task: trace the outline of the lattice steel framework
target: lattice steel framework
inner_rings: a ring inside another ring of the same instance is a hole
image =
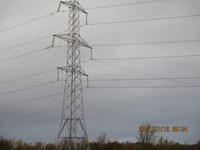
[[[87,13],[82,7],[77,0],[73,0],[68,2],[61,1],[58,9],[59,12],[61,5],[65,5],[69,7],[68,33],[69,34],[64,34],[54,35],[53,44],[56,37],[65,41],[68,43],[67,50],[67,59],[66,66],[62,67],[58,67],[59,70],[66,72],[63,103],[61,121],[58,136],[58,144],[57,149],[61,150],[77,150],[79,149],[84,150],[89,149],[88,140],[84,116],[83,96],[82,83],[82,76],[88,76],[81,67],[80,46],[86,47],[91,49],[87,42],[80,36],[80,12]]]

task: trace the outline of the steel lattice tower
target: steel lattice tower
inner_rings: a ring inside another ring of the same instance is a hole
[[[62,4],[69,7],[68,33],[69,34],[64,34],[54,35],[54,39],[56,37],[63,40],[68,43],[67,50],[67,59],[66,66],[62,67],[58,67],[58,69],[66,73],[65,80],[64,94],[61,121],[58,136],[58,144],[57,149],[61,150],[84,150],[89,149],[87,132],[84,117],[83,95],[82,84],[82,76],[88,76],[81,67],[80,48],[81,46],[86,47],[92,49],[84,40],[80,35],[80,12],[87,14],[87,13],[81,6],[77,0],[73,0],[68,2],[62,1],[60,3],[58,11],[59,11]]]

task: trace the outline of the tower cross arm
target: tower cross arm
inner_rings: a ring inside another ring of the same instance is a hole
[[[84,70],[80,67],[78,67],[78,68],[74,70],[69,66],[65,66],[63,67],[58,67],[57,69],[62,71],[70,73],[70,72],[74,72],[75,74],[82,75],[88,77],[88,76]]]
[[[62,4],[69,7],[71,9],[82,12],[86,14],[88,13],[84,10],[84,9],[80,4],[78,1],[60,1],[60,6],[59,4],[58,13],[60,10],[61,4]]]
[[[78,34],[60,34],[58,35],[54,35],[54,37],[56,37],[65,41],[71,43],[84,47],[91,49],[93,48],[91,47],[90,47],[88,43]]]

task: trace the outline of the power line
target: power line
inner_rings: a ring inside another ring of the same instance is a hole
[[[11,60],[19,58],[30,55],[36,53],[40,52],[45,51],[51,48],[52,47],[47,47],[45,48],[44,48],[37,50],[27,53],[20,55],[19,55],[12,57],[1,60],[0,59],[0,63],[6,62]]]
[[[47,17],[52,16],[58,13],[59,12],[53,12],[55,13],[51,13],[43,16],[38,17],[28,21],[15,25],[12,26],[4,29],[0,30],[0,33],[3,32],[10,30],[14,28],[22,26],[26,24],[30,24],[29,23],[37,21],[43,19]]]
[[[0,63],[6,62],[12,60],[23,57],[34,54],[40,52],[45,51],[51,48],[54,48],[51,46],[44,48],[30,52],[20,55],[19,55],[12,57],[1,60],[0,59]],[[90,59],[88,60],[82,61],[82,63],[85,63],[92,60]]]
[[[0,16],[0,19],[5,18],[5,17],[13,16],[13,15],[19,14],[19,13],[26,11],[39,7],[39,6],[47,4],[47,2],[52,1],[52,0],[47,0],[48,1],[43,2],[33,6],[20,10],[13,12],[3,16]],[[54,0],[53,1],[54,1]]]
[[[98,59],[95,58],[94,60],[128,60],[137,59],[135,60],[140,59],[161,59],[165,58],[163,59],[172,58],[185,58],[196,57],[200,57],[200,55],[196,54],[198,55],[177,55],[165,56],[161,56],[145,57],[140,57],[124,58],[96,58]],[[47,50],[51,48],[51,46],[44,48],[30,52],[20,55],[19,55],[12,57],[1,60],[0,59],[0,63],[6,62],[11,60],[23,57],[34,54],[40,52]],[[88,61],[91,61],[91,59],[87,60],[82,62],[84,63]]]
[[[186,15],[182,16],[168,17],[153,18],[147,19],[143,19],[131,20],[117,21],[101,22],[93,23],[89,23],[86,25],[83,26],[92,25],[101,25],[116,24],[122,24],[126,23],[141,22],[152,21],[167,20],[176,19],[187,18],[200,17],[200,15],[196,14],[198,15]]]
[[[110,43],[104,44],[96,44],[90,45],[94,47],[99,47],[114,46],[121,46],[136,45],[152,45],[156,44],[154,45],[161,44],[169,44],[184,43],[191,43],[200,42],[200,39],[193,39],[189,40],[182,40],[166,41],[160,41],[150,42],[146,42],[130,43],[112,43],[108,44]]]
[[[125,67],[114,64],[109,64],[111,63],[104,62],[99,59],[91,59],[98,62],[104,64],[119,68],[125,70],[138,73],[153,77],[155,78],[155,77],[159,79],[164,79],[174,81],[180,83],[187,84],[185,85],[190,85],[192,84],[184,81],[182,81],[178,80],[178,78],[169,78],[164,77],[157,75],[156,75],[149,73],[141,71],[135,70]],[[88,59],[86,62],[89,61]],[[182,78],[179,78],[179,80],[180,79]],[[173,55],[172,57],[174,57]],[[182,79],[184,79],[183,77]]]
[[[93,60],[89,59],[87,60],[85,60],[80,63],[86,63]]]
[[[42,39],[46,39],[50,37],[53,37],[53,34],[52,34],[50,35],[49,35],[36,39],[26,42],[19,44],[6,48],[0,50],[0,52],[8,51],[9,50],[20,47],[26,45],[39,41],[44,40]],[[57,34],[61,33],[66,31],[62,31]]]
[[[10,47],[3,49],[0,50],[0,52],[8,51],[9,50],[20,47],[25,45],[29,45],[28,44],[36,42],[41,40],[46,39],[53,36],[54,35],[50,35],[46,36],[36,39],[26,42],[20,44]]]
[[[90,45],[94,47],[99,47],[114,46],[121,46],[136,45],[146,45],[161,44],[169,44],[184,43],[189,43],[200,42],[200,39],[194,39],[190,40],[180,40],[168,41],[164,41],[150,42],[146,42],[130,43],[113,43],[107,44],[109,43],[105,44],[104,43],[100,44],[96,44]],[[35,39],[31,41],[26,42],[10,47],[3,49],[0,50],[0,52],[1,52],[13,49],[19,47],[33,43],[41,40],[46,39],[53,36],[53,34],[46,36],[36,39]],[[63,32],[59,32],[58,34],[64,32],[66,31],[61,31]],[[61,47],[67,47],[65,46],[58,46]]]
[[[4,93],[0,93],[0,96],[9,94],[14,93],[21,91],[24,91],[25,90],[34,88],[46,85],[52,84],[58,81],[51,81],[49,82],[44,83],[31,86],[19,89],[11,91],[6,92]]]
[[[58,94],[54,94],[41,97],[27,100],[22,101],[9,104],[3,105],[0,106],[0,109],[6,107],[10,106],[17,105],[30,102],[36,101],[49,98],[59,96],[63,94],[64,93],[56,93]]]
[[[187,58],[196,57],[200,57],[200,55],[196,54],[198,55],[178,55],[164,56],[159,56],[145,57],[136,57],[122,58],[97,58],[97,59],[95,58],[93,59],[98,61],[99,60],[109,60],[107,61],[112,60],[128,60],[137,59],[135,60],[140,59],[161,59],[165,58],[163,59],[172,58]]]
[[[27,103],[40,100],[49,98],[59,96],[64,94],[63,91],[62,93],[52,94],[54,95],[49,95],[37,98],[26,100],[14,103],[7,104],[5,105],[1,105],[0,108],[1,110],[4,106],[5,107],[16,105],[19,105],[25,103]],[[83,90],[87,89],[89,88],[83,88]]]
[[[111,64],[106,62],[95,60],[96,61],[100,63],[108,65],[119,68],[125,70],[138,73],[146,75],[146,76],[150,76],[156,78],[154,77],[159,78],[166,78],[158,75],[156,75],[149,73],[137,70],[132,69],[118,65],[114,64]],[[168,79],[171,81],[175,81],[176,82],[185,84],[191,86],[191,83],[185,82],[186,81],[182,81],[175,79]]]
[[[200,85],[198,86],[148,86],[132,87],[89,87],[86,89],[107,89],[111,88],[112,89],[124,89],[122,88],[128,89],[126,88],[131,89],[145,89],[154,88],[152,89],[156,88],[154,89],[159,88],[195,88],[200,87]],[[64,93],[56,93],[58,94],[49,95],[37,98],[26,100],[14,103],[3,105],[0,106],[0,109],[2,109],[2,108],[11,106],[18,105],[25,103],[33,102],[34,101],[38,101],[40,100],[49,98],[59,96],[63,94]]]
[[[152,45],[167,44],[177,44],[181,43],[179,44],[190,43],[195,43],[200,42],[200,39],[188,39],[184,40],[178,40],[168,41],[170,40],[165,41],[161,41],[147,42],[137,42],[133,43],[135,42],[125,43],[108,43],[94,44],[90,45],[93,47],[108,47],[112,46],[110,47],[115,46],[124,46],[139,45]],[[57,46],[58,48],[63,47],[68,47],[66,46]]]
[[[156,76],[152,74],[137,70],[134,70],[130,68],[125,67],[118,65],[105,62],[97,60],[93,60],[95,61],[105,65],[114,66],[112,67],[118,68],[129,71],[138,73],[143,74],[147,76],[148,76],[154,77],[159,78],[157,77],[162,78],[161,76]]]
[[[104,44],[95,44],[91,46],[94,46],[98,47],[111,46],[118,46],[135,45],[142,45],[159,44],[169,44],[182,43],[199,42],[200,40],[200,39],[196,39],[192,40],[182,40],[170,41],[166,41],[150,42],[133,43],[120,43]],[[199,55],[187,55],[183,56],[166,56],[150,57],[146,57],[130,58],[109,58],[110,60],[123,59],[146,59],[163,58],[170,58],[187,57],[199,57]],[[3,49],[0,50],[0,52],[2,52],[16,48],[33,43],[41,40],[46,39],[54,35],[49,35],[44,37],[43,37],[30,41],[26,42],[10,47]],[[0,60],[0,62],[4,62],[7,61],[21,57],[29,55],[35,53],[45,50],[46,49],[40,49],[29,53],[24,54],[9,58],[2,60]],[[109,60],[107,59],[96,59],[99,60]],[[48,48],[50,47],[45,48],[47,49]],[[65,47],[67,46],[62,46]],[[64,32],[63,30],[62,32]]]
[[[26,79],[29,78],[36,76],[37,76],[51,72],[55,71],[57,69],[52,69],[45,71],[36,73],[34,74],[29,75],[20,77],[13,79],[0,82],[0,84],[5,84],[20,80]]]
[[[158,2],[167,1],[171,1],[169,0],[151,0],[151,1],[135,2],[130,3],[126,3],[114,5],[101,6],[86,8],[89,9],[95,9],[110,8],[118,7],[127,6],[139,4],[153,3]],[[7,31],[20,26],[31,23],[32,22],[40,20],[45,18],[59,13],[60,12],[55,12],[42,16],[38,17],[28,21],[12,26],[4,29],[0,30],[0,33],[3,32]],[[68,12],[66,11],[59,11],[63,13]]]
[[[91,7],[86,8],[86,10],[88,10],[101,9],[110,8],[122,7],[127,6],[138,5],[143,4],[154,3],[161,2],[172,1],[170,0],[150,0],[148,1],[142,1],[138,2],[124,3],[112,5],[101,6]]]
[[[37,98],[26,100],[14,103],[7,104],[5,105],[1,105],[0,108],[1,110],[4,106],[5,107],[16,105],[19,105],[25,103],[27,103],[35,101],[39,101],[40,100],[49,98],[59,96],[64,94],[63,91],[62,93],[52,94],[54,95],[49,95]],[[89,88],[83,88],[83,90],[87,89]]]
[[[137,81],[140,80],[138,81],[142,80],[140,81],[147,80],[151,80],[149,81],[154,80],[166,80],[179,79],[184,80],[182,79],[186,80],[199,79],[200,79],[200,77],[198,76],[195,76],[191,77],[174,77],[160,78],[130,78],[124,79],[120,78],[112,79],[113,78],[107,79],[89,79],[88,81],[100,82],[103,81]]]
[[[88,87],[91,89],[147,89],[151,88],[152,89],[157,88],[155,89],[168,88],[199,88],[200,86],[200,85],[193,85],[189,86],[190,85],[186,86],[142,86],[128,87]]]
[[[111,89],[109,88],[114,89],[124,89],[122,88],[129,89],[151,89],[149,88],[153,89],[156,88],[154,89],[159,88],[157,89],[162,88],[196,88],[200,87],[200,85],[196,85],[198,86],[147,86],[131,87],[89,87],[86,89]],[[17,105],[30,102],[36,101],[49,98],[59,96],[63,94],[64,93],[56,93],[58,94],[49,95],[37,98],[26,100],[14,103],[3,105],[0,106],[0,110],[1,109],[5,107],[16,105]]]
[[[138,73],[153,77],[155,78],[155,77],[159,79],[164,79],[174,81],[180,83],[187,84],[185,85],[190,85],[192,84],[184,81],[177,80],[179,79],[177,78],[168,78],[153,74],[137,70],[134,70],[129,68],[114,64],[112,64],[105,62],[102,61],[97,59],[91,59],[93,60],[100,63],[108,65],[119,68],[125,70]],[[183,77],[182,79],[184,79]]]

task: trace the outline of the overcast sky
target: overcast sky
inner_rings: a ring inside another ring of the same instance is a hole
[[[68,12],[53,15],[49,15],[57,10],[59,0],[0,0],[0,136],[11,139],[21,139],[27,142],[43,141],[48,142],[54,142],[57,137],[61,114],[62,100],[62,95],[45,99],[5,107],[1,107],[7,105],[63,92],[63,82],[57,82],[25,90],[8,93],[7,92],[14,91],[28,87],[53,81],[57,79],[56,67],[64,66],[66,61],[66,48],[53,48],[26,56],[14,59],[13,57],[45,48],[51,45],[52,39],[51,35],[59,33],[67,30],[67,26]],[[147,122],[160,126],[188,126],[188,133],[159,133],[158,135],[182,143],[196,143],[200,138],[200,121],[199,117],[200,113],[200,87],[178,87],[176,88],[94,88],[84,89],[84,96],[85,116],[88,134],[90,140],[95,140],[98,134],[102,132],[106,132],[110,140],[115,140],[136,142],[138,128],[142,123]],[[192,55],[200,55],[200,44],[198,41],[177,43],[143,44],[134,45],[96,46],[100,44],[127,43],[136,43],[168,41],[196,40],[200,39],[200,17],[196,16],[170,19],[162,19],[158,20],[129,22],[118,24],[107,24],[82,26],[81,31],[81,35],[89,44],[93,45],[93,54],[95,59],[112,58],[145,57]],[[196,15],[200,14],[200,0],[137,0],[81,0],[80,2],[89,14],[88,19],[89,24],[120,21],[135,20],[141,20]],[[114,60],[88,61],[83,63],[82,67],[92,79],[122,79],[155,78],[194,77],[200,77],[200,57],[189,57],[149,59]],[[172,80],[150,80],[104,81],[98,82],[90,81],[90,87],[121,87],[172,86],[189,86],[200,85],[200,79],[174,79]],[[7,83],[3,82],[10,80],[50,70],[54,69],[56,70],[43,74]],[[90,59],[90,51],[83,47],[81,50],[82,61]],[[45,37],[46,35],[51,37],[40,40],[21,46],[15,47],[17,45]],[[81,25],[85,25],[85,14],[81,15]],[[115,6],[129,3],[132,5],[122,5],[119,7],[108,7],[101,8],[98,6]],[[26,22],[47,15],[47,17],[28,23]],[[56,46],[65,44],[62,41],[56,40]],[[65,6],[61,10],[68,10]],[[86,87],[85,81],[82,87]],[[151,3],[140,3],[147,1]],[[5,60],[9,58],[13,58],[10,60]],[[15,46],[11,49],[6,49]]]

